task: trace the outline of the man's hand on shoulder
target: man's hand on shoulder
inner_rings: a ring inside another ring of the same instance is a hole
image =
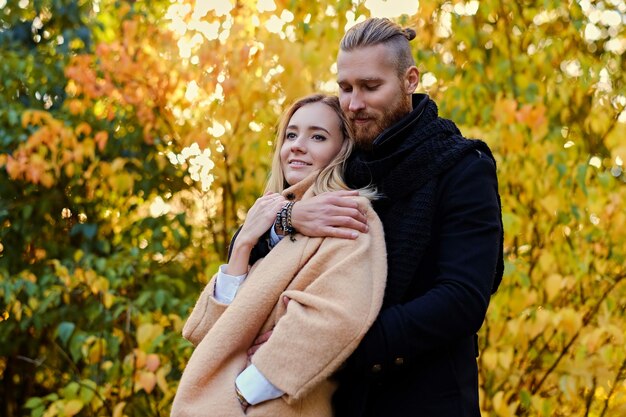
[[[332,237],[352,239],[356,239],[359,231],[365,234],[368,230],[367,219],[365,214],[366,208],[360,206],[353,197],[358,196],[358,191],[347,190],[323,193],[312,198],[300,201],[294,205],[292,213],[292,224],[298,232],[311,237]]]

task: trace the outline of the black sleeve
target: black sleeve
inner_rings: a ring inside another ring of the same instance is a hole
[[[376,363],[383,368],[390,367],[395,358],[405,358],[407,362],[416,362],[424,355],[476,333],[483,323],[492,290],[502,234],[500,205],[498,199],[495,165],[491,159],[474,155],[470,161],[454,168],[442,186],[440,203],[437,209],[441,216],[441,224],[436,241],[438,257],[436,261],[438,272],[434,279],[432,287],[420,296],[403,304],[393,305],[383,310],[347,364],[350,373],[368,373]]]
[[[257,243],[254,247],[251,252],[249,261],[249,265],[253,265],[256,261],[264,257],[269,253],[271,249],[269,246],[269,239],[270,231],[268,230],[264,235],[260,237]],[[241,229],[241,226],[235,233],[231,239],[228,251],[228,259],[230,259],[234,243]]]

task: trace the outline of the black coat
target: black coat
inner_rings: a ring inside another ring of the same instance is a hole
[[[408,179],[394,190],[394,184],[404,181],[410,170],[393,180],[385,182],[393,168],[402,164],[396,161],[381,172],[382,177],[376,177],[376,164],[367,168],[373,180],[388,197],[374,204],[385,228],[390,265],[385,305],[378,318],[356,351],[337,376],[339,388],[333,401],[337,417],[367,416],[472,417],[479,416],[476,334],[483,322],[491,294],[502,275],[502,224],[495,165],[488,148],[482,143],[453,138],[450,143],[461,143],[458,154],[448,161],[450,165],[425,184],[419,184],[416,190],[405,191],[414,179]],[[404,237],[416,233],[410,221],[412,208],[420,205],[420,192],[431,193],[426,200],[432,201],[427,231],[418,233],[428,235],[413,255],[407,252]],[[409,127],[398,129],[401,141],[385,152],[391,154],[406,141],[407,130],[420,133],[424,128],[409,118],[403,122]],[[437,118],[436,113],[414,115],[414,119]],[[431,110],[434,102],[417,95],[414,100],[426,100]],[[411,267],[394,269],[394,263]],[[412,270],[408,276],[398,271]],[[458,131],[443,136],[458,135]]]

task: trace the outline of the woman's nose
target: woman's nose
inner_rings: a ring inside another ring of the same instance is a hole
[[[294,152],[298,152],[302,153],[306,152],[306,144],[304,139],[301,135],[293,141],[291,145],[291,151]]]

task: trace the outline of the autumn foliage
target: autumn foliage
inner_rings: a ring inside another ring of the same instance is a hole
[[[370,2],[220,1],[1,1],[0,14],[0,369],[0,416],[166,416],[192,346],[180,337],[181,327],[201,288],[225,257],[229,239],[266,180],[276,120],[282,109],[295,98],[314,91],[336,92],[334,59],[344,28],[371,14]],[[422,88],[438,101],[441,114],[456,121],[465,135],[487,140],[497,157],[505,230],[506,271],[502,286],[492,300],[479,340],[481,405],[484,416],[626,416],[626,175],[625,2],[608,0],[572,2],[519,2],[483,1],[421,2],[416,14],[395,19],[418,30],[413,49],[422,77]]]

